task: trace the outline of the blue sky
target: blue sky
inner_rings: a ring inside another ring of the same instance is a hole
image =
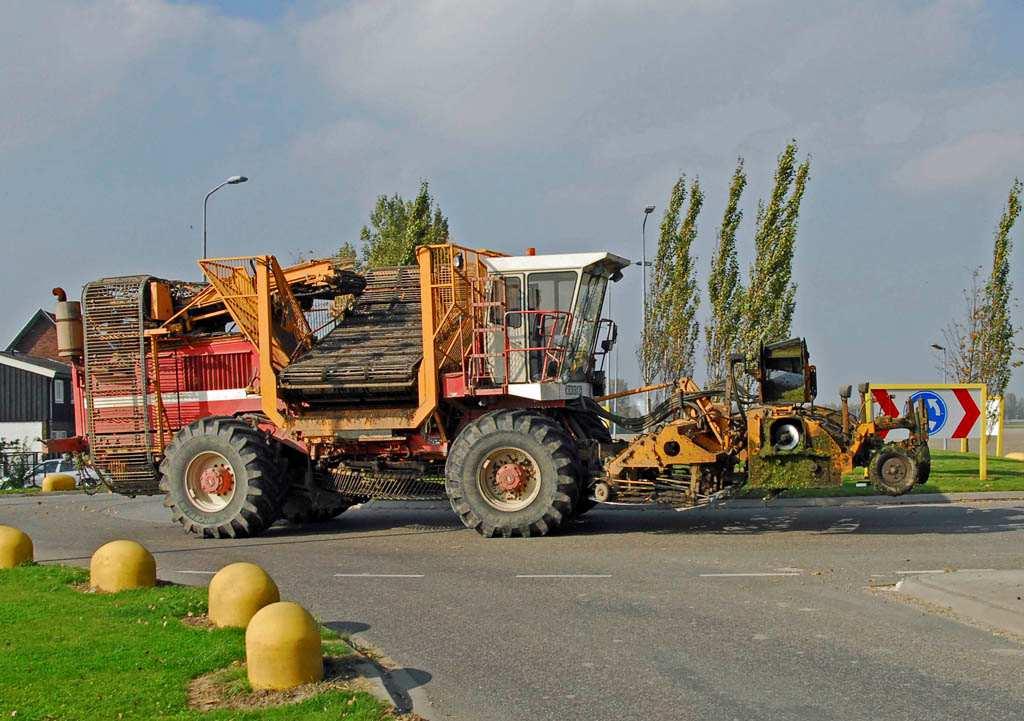
[[[0,240],[6,253],[0,275],[7,311],[0,320],[0,339],[10,338],[35,308],[50,305],[49,288],[63,284],[73,296],[90,278],[141,272],[167,277],[196,277],[203,194],[224,177],[243,172],[252,182],[223,190],[210,203],[211,254],[277,253],[283,260],[355,239],[378,193],[413,193],[420,178],[429,178],[460,242],[512,252],[604,249],[637,258],[642,206],[652,202],[661,210],[676,174],[700,175],[707,197],[696,250],[703,285],[735,157],[744,156],[750,177],[740,238],[743,268],[748,266],[756,199],[768,193],[774,158],[791,136],[812,156],[812,175],[802,215],[795,271],[799,285],[794,332],[808,337],[826,399],[840,382],[933,379],[935,362],[928,349],[957,308],[972,267],[988,262],[994,227],[1012,178],[1024,173],[1024,4],[1016,2],[851,0],[543,2],[368,0],[332,3],[114,1],[66,2],[0,4],[0,164]],[[640,318],[639,274],[635,272],[614,289],[623,371],[635,374],[632,356]],[[1013,269],[1020,293],[1023,233],[1017,229]],[[1020,372],[1013,389],[1024,393]]]

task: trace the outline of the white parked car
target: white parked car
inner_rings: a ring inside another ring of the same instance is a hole
[[[96,480],[95,472],[88,469],[80,471],[76,468],[74,460],[67,458],[45,460],[32,468],[25,484],[26,487],[40,487],[46,475],[56,473],[65,474],[74,477],[77,485],[81,485],[83,476]],[[0,488],[8,487],[9,478],[1,478],[0,483]]]

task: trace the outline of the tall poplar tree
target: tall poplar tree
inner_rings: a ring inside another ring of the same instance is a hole
[[[986,321],[982,330],[982,342],[985,358],[983,380],[988,386],[988,393],[1002,397],[1009,383],[1013,367],[1020,364],[1014,362],[1016,329],[1012,321],[1012,285],[1010,263],[1012,255],[1012,242],[1010,234],[1021,212],[1022,182],[1018,179],[1014,179],[995,234],[992,269],[984,290]]]
[[[695,348],[699,327],[696,317],[699,302],[692,249],[697,233],[697,222],[703,202],[703,195],[698,179],[692,180],[688,192],[686,177],[681,175],[673,185],[660,226],[658,244],[649,291],[645,323],[638,352],[641,372],[645,384],[661,381],[671,381],[683,376],[692,375]]]
[[[637,356],[642,379],[645,385],[651,385],[659,376],[667,350],[665,330],[666,313],[669,300],[669,281],[674,265],[673,257],[674,239],[679,227],[680,212],[686,195],[685,176],[680,176],[673,186],[660,224],[658,244],[651,275],[648,296],[645,300],[645,314]]]
[[[709,386],[718,385],[725,380],[728,355],[740,349],[743,294],[744,290],[740,279],[736,245],[736,233],[743,217],[739,204],[747,181],[743,159],[739,158],[730,183],[728,201],[724,212],[708,280],[708,293],[710,308],[710,316],[705,328],[705,364]]]
[[[749,356],[755,353],[760,343],[767,343],[787,338],[790,333],[791,323],[795,307],[796,284],[792,280],[792,268],[800,207],[809,175],[810,163],[809,158],[796,165],[797,144],[795,140],[789,142],[778,158],[773,190],[768,202],[758,202],[755,236],[755,259],[750,271],[748,286],[744,298],[742,339],[744,350]]]
[[[668,283],[668,300],[664,324],[666,339],[666,351],[662,362],[661,373],[663,381],[673,381],[684,376],[693,377],[696,343],[699,333],[699,324],[697,319],[700,297],[695,274],[696,259],[692,253],[697,234],[697,221],[703,205],[704,196],[698,178],[691,180],[686,209],[674,238],[672,255],[673,263]]]

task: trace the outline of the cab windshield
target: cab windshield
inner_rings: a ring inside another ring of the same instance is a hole
[[[568,355],[563,373],[563,382],[582,382],[588,378],[592,368],[594,350],[608,278],[598,270],[583,273],[574,313],[574,319]]]

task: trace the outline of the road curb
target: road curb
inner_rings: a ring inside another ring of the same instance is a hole
[[[760,499],[733,499],[722,502],[718,507],[731,509],[775,507],[820,507],[898,505],[937,504],[951,504],[967,502],[1006,501],[1024,500],[1024,491],[996,491],[990,492],[958,493],[925,493],[900,496],[890,496],[882,495],[804,498],[777,498],[766,502]]]
[[[910,598],[947,609],[957,616],[996,631],[1024,637],[1024,604],[1019,603],[1024,571],[957,571],[902,579],[895,587],[895,592]]]
[[[362,678],[367,681],[373,695],[384,702],[392,704],[399,714],[414,713],[427,721],[437,718],[421,679],[417,679],[408,669],[401,667],[370,642],[365,639],[361,633],[352,633],[348,638],[350,646],[366,660],[359,664],[359,671]]]

